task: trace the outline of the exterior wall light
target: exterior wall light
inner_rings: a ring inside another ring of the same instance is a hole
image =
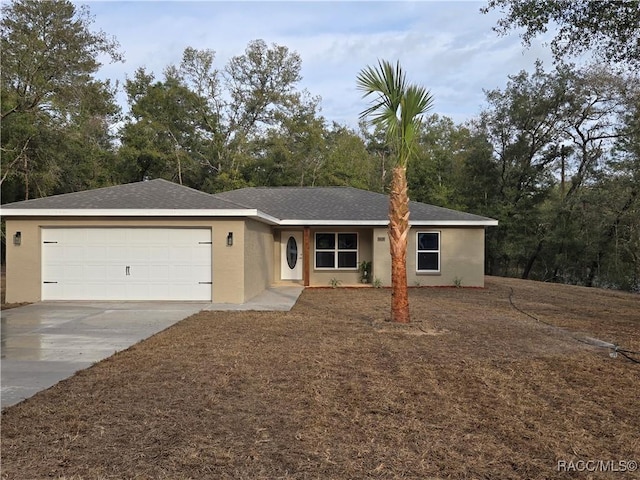
[[[232,246],[233,244],[233,232],[229,232],[226,239],[227,245],[228,246]]]
[[[20,246],[21,244],[21,233],[22,232],[18,231],[14,234],[13,239],[13,244],[16,246]]]

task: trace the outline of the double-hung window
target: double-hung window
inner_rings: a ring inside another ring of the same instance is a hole
[[[437,231],[433,232],[417,232],[417,260],[416,264],[418,273],[436,273],[440,272],[440,232]]]
[[[355,233],[331,233],[319,232],[315,234],[315,269],[357,269],[358,265],[358,235]]]

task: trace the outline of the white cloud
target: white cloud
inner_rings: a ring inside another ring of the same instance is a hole
[[[435,98],[435,112],[462,121],[478,113],[484,98],[483,90],[504,87],[508,76],[523,69],[532,70],[536,57],[542,57],[547,65],[551,64],[548,50],[537,44],[525,52],[517,36],[499,37],[491,30],[498,16],[479,14],[480,2],[92,2],[88,5],[95,18],[95,26],[118,38],[126,59],[126,64],[105,65],[101,71],[101,77],[122,80],[142,65],[159,76],[167,65],[178,63],[186,46],[215,49],[219,69],[232,56],[241,54],[249,41],[259,38],[286,46],[300,54],[303,62],[303,87],[322,98],[323,115],[328,119],[356,126],[359,112],[367,105],[355,88],[356,75],[365,65],[374,65],[378,59],[400,60],[410,80],[430,88]]]

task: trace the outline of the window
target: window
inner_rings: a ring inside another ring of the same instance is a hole
[[[440,232],[417,232],[417,272],[440,272]]]
[[[358,263],[358,237],[356,233],[315,233],[315,269],[357,269]]]

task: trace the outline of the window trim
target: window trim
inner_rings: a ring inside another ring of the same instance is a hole
[[[441,239],[442,238],[441,231],[437,230],[425,230],[416,232],[416,262],[415,266],[416,270],[416,273],[423,274],[437,274],[441,273],[441,252],[442,248]],[[438,257],[438,266],[437,270],[419,270],[419,253],[437,253]],[[428,249],[419,249],[419,234],[433,234],[435,233],[438,237],[438,250]]]
[[[355,232],[316,231],[318,232],[314,232],[314,270],[327,271],[337,270],[344,271],[357,271],[359,263],[359,234]],[[338,256],[339,252],[356,252],[356,262],[355,267],[338,267]],[[317,234],[334,234],[334,249],[317,249]],[[338,236],[342,234],[350,234],[356,236],[356,249],[339,249]],[[319,252],[334,253],[334,267],[317,267],[317,253]]]

